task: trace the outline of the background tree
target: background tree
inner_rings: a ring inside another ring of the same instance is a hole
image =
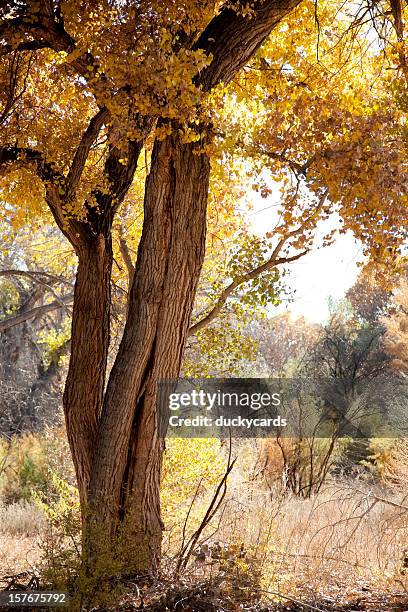
[[[3,249],[0,255],[0,380],[1,390],[0,428],[2,435],[28,430],[35,431],[47,425],[61,423],[60,398],[64,371],[59,367],[61,358],[69,353],[69,335],[70,306],[73,300],[73,282],[75,271],[75,261],[67,245],[61,244],[59,233],[54,227],[36,231],[3,231]],[[47,244],[47,253],[43,252]]]
[[[371,267],[367,267],[361,271],[356,281],[346,293],[346,299],[350,304],[354,317],[361,322],[365,322],[373,326],[377,325],[382,316],[386,315],[388,309],[390,304],[391,295],[390,284],[390,279],[388,279],[388,285],[379,278],[376,270]]]
[[[286,377],[295,376],[302,362],[306,357],[316,341],[320,330],[320,326],[309,322],[303,316],[295,319],[287,312],[264,320],[256,321],[251,327],[251,334],[258,342],[258,354],[262,361],[260,366],[267,377]]]
[[[371,328],[366,324],[362,323],[358,324],[354,318],[347,313],[347,304],[332,315],[328,323],[323,329],[322,337],[318,339],[311,352],[308,364],[305,365],[306,370],[316,376],[324,376],[344,381],[347,387],[346,391],[350,396],[350,400],[358,391],[359,383],[378,376],[389,366],[389,357],[382,347],[382,337],[385,331],[383,327]]]
[[[393,364],[397,371],[408,374],[408,282],[405,276],[403,277],[393,297],[393,307],[388,317],[384,317],[383,322],[386,328],[385,343],[386,348],[393,357]]]

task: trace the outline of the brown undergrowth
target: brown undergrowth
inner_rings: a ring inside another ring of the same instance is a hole
[[[394,447],[389,463],[378,468],[375,478],[369,471],[357,478],[330,477],[317,494],[305,500],[286,490],[278,481],[269,486],[260,476],[255,443],[241,443],[232,449],[216,440],[169,440],[163,476],[163,500],[166,529],[163,544],[162,574],[152,582],[137,576],[111,576],[112,588],[98,609],[115,610],[226,610],[408,610],[408,497],[403,480],[405,461],[400,446]],[[63,472],[54,456],[48,482],[35,491],[35,482],[30,500],[22,499],[0,505],[1,576],[8,576],[28,570],[25,585],[36,574],[42,586],[74,589],[80,561],[76,490],[63,479]],[[11,583],[7,577],[2,584],[4,588]],[[14,479],[18,464],[18,460],[13,468]]]

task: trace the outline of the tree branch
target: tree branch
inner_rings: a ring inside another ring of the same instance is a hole
[[[14,50],[22,51],[43,48],[50,48],[58,52],[63,51],[69,53],[75,50],[75,41],[65,30],[62,23],[56,21],[53,14],[49,14],[42,13],[40,8],[40,11],[34,12],[24,12],[19,16],[12,18],[7,18],[0,20],[0,39],[3,43],[4,54]]]
[[[65,216],[61,193],[65,194],[66,188],[66,183],[65,178],[61,173],[54,169],[53,165],[45,161],[41,152],[27,147],[2,147],[0,150],[0,171],[7,171],[8,167],[32,168],[43,183],[46,191],[46,200],[58,226],[74,247],[78,250],[84,241],[89,240],[89,227],[84,223],[71,217]]]
[[[72,288],[73,283],[62,277],[54,275],[41,271],[34,271],[11,269],[6,270],[0,270],[0,276],[22,276],[43,284],[46,278],[47,279],[56,283],[61,283],[66,285]]]
[[[51,49],[57,52],[64,52],[71,55],[76,49],[76,40],[65,30],[62,16],[54,14],[52,5],[43,1],[36,10],[28,11],[23,11],[21,15],[12,19],[4,18],[0,21],[0,42],[3,49],[2,55],[15,51],[32,51],[45,48]],[[92,54],[87,51],[72,59],[70,65],[81,77],[86,80],[100,106],[103,107],[107,88],[112,95],[113,87],[109,87],[109,81],[105,75],[99,73],[99,66]]]
[[[147,137],[154,125],[155,118],[150,116],[142,116],[138,114],[130,118],[132,123],[139,136],[138,139],[128,139],[127,144],[127,151],[125,155],[119,148],[111,145],[105,162],[104,173],[110,188],[108,192],[96,189],[93,194],[98,204],[99,211],[96,211],[94,207],[88,208],[88,220],[91,225],[94,232],[104,232],[109,231],[115,214],[126,195],[132,183],[137,166],[140,153]],[[124,163],[124,157],[128,160]]]
[[[210,65],[204,68],[196,77],[196,84],[205,91],[209,91],[221,82],[227,84],[243,66],[245,66],[267,37],[275,26],[300,3],[300,0],[257,0],[251,7],[251,15],[245,16],[241,13],[247,4],[244,0],[240,0],[234,4],[236,10],[227,6],[223,8],[217,16],[213,18],[194,45],[194,49],[203,49],[212,59]]]
[[[81,177],[91,148],[95,141],[103,125],[105,124],[109,117],[109,112],[106,107],[102,107],[99,111],[91,120],[81,139],[81,140],[74,157],[66,179],[66,197],[69,198],[77,187]]]
[[[287,157],[282,153],[276,153],[268,151],[262,151],[266,156],[270,158],[281,162],[288,165],[293,172],[298,176],[301,175],[306,178],[308,169],[315,160],[317,156],[317,154],[312,155],[306,162],[302,164],[295,161]]]
[[[188,334],[191,335],[204,328],[210,323],[219,315],[228,299],[237,288],[243,284],[258,277],[262,273],[272,269],[277,266],[295,261],[299,259],[309,252],[309,250],[305,250],[291,257],[276,258],[273,254],[267,261],[230,283],[222,292],[214,307],[201,320],[190,327]]]
[[[8,83],[4,90],[6,97],[5,103],[0,115],[0,125],[5,123],[10,115],[13,108],[21,99],[26,91],[28,79],[33,60],[31,54],[25,66],[21,59],[20,55],[17,51],[10,55],[8,69],[9,76]],[[24,74],[22,74],[22,63],[24,70]]]
[[[54,172],[50,164],[45,163],[41,152],[31,148],[10,146],[11,147],[4,147],[0,148],[0,169],[9,164],[16,164],[27,167],[27,166],[31,165],[35,167],[37,172],[45,180],[54,180],[57,176]],[[58,179],[63,179],[63,175],[59,175],[58,174]]]
[[[393,25],[397,36],[398,46],[397,46],[400,65],[402,69],[405,78],[408,83],[408,68],[406,52],[404,33],[405,26],[404,25],[403,12],[403,8],[401,0],[390,0],[391,11],[393,18]]]
[[[321,210],[329,192],[326,188],[321,195],[315,210],[302,222],[298,228],[286,233],[281,237],[268,260],[250,271],[231,282],[222,292],[213,308],[199,321],[190,327],[188,334],[191,335],[205,327],[215,319],[222,310],[227,300],[236,289],[243,284],[258,277],[262,273],[268,271],[277,266],[287,264],[296,261],[308,253],[310,249],[306,249],[292,256],[286,257],[278,257],[283,247],[289,239],[293,238],[301,234],[304,230],[309,221],[316,217]]]
[[[49,292],[53,295],[56,301],[60,301],[60,297],[50,284],[50,282],[55,283],[62,283],[68,285],[72,290],[73,284],[69,282],[64,278],[49,274],[45,273],[15,270],[0,270],[0,276],[10,276],[15,277],[22,276],[28,278],[33,281],[39,284],[43,287]]]
[[[23,323],[31,319],[44,316],[44,315],[67,305],[73,302],[74,297],[73,293],[63,297],[48,304],[34,308],[16,316],[0,321],[0,333],[5,331],[15,326]]]

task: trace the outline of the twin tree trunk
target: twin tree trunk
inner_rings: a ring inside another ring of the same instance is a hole
[[[177,135],[173,134],[162,141],[156,141],[152,154],[151,169],[146,181],[143,230],[129,300],[128,314],[119,350],[107,383],[105,377],[109,339],[110,280],[112,261],[110,231],[95,237],[95,241],[80,254],[75,291],[72,337],[72,353],[64,398],[67,429],[76,469],[84,518],[86,552],[89,557],[101,555],[101,547],[117,548],[117,537],[126,540],[128,570],[151,571],[158,567],[163,527],[160,515],[160,478],[164,441],[158,438],[156,416],[156,382],[162,378],[176,378],[179,373],[198,282],[205,252],[206,216],[210,167],[208,156],[196,149],[198,145],[182,143]]]
[[[117,538],[122,534],[132,549],[127,566],[129,570],[153,571],[158,566],[163,525],[160,516],[160,472],[164,444],[157,434],[156,411],[156,382],[162,378],[178,377],[205,250],[206,216],[210,167],[208,157],[197,145],[182,143],[176,129],[171,135],[154,145],[150,172],[146,182],[143,230],[129,298],[127,319],[120,347],[107,382],[105,378],[109,344],[110,284],[112,261],[111,231],[114,211],[131,184],[132,172],[124,172],[114,158],[107,169],[109,179],[115,186],[116,202],[111,209],[102,202],[99,213],[102,217],[76,245],[79,261],[74,303],[71,360],[64,396],[64,406],[68,435],[76,469],[83,512],[85,555],[90,560],[100,558],[102,545],[117,551]],[[274,27],[299,4],[301,0],[255,0],[250,18],[226,5],[210,22],[194,45],[194,49],[201,49],[213,59],[193,80],[205,94],[222,82],[227,85],[234,76],[253,56]],[[56,216],[57,222],[64,232],[64,222]],[[75,243],[75,230],[71,234],[71,242]]]
[[[134,107],[133,96],[137,83],[118,88],[108,76],[100,73],[101,67],[89,51],[84,52],[64,27],[64,10],[56,10],[53,2],[25,2],[20,18],[7,14],[0,25],[0,35],[6,54],[44,49],[68,53],[73,73],[88,84],[89,93],[93,93],[99,109],[82,135],[67,176],[62,175],[44,151],[8,144],[0,149],[0,168],[27,167],[36,172],[45,187],[46,200],[58,226],[75,248],[79,260],[74,299],[71,342],[71,357],[64,395],[64,407],[68,437],[76,470],[83,514],[85,556],[91,560],[99,557],[102,540],[113,552],[123,524],[133,548],[128,570],[153,570],[159,562],[162,530],[159,497],[163,440],[158,439],[156,417],[156,384],[159,379],[178,377],[205,250],[206,212],[210,168],[208,156],[197,145],[182,143],[177,131],[154,145],[150,172],[146,182],[143,230],[129,297],[127,319],[120,347],[108,380],[106,378],[110,328],[110,286],[113,260],[111,231],[115,212],[131,186],[140,150],[158,117],[140,116]],[[248,16],[245,0],[222,5],[193,44],[188,34],[176,37],[176,48],[184,38],[187,47],[204,52],[209,60],[192,81],[204,96],[221,83],[227,85],[255,54],[272,30],[302,0],[253,0]],[[97,206],[84,206],[86,219],[76,219],[64,213],[75,196],[91,150],[103,125],[110,134],[103,185],[92,194]],[[128,119],[140,135],[140,143],[128,138],[125,144],[128,151],[123,165],[122,150],[115,146],[117,126],[108,112],[110,97],[113,107],[122,106],[122,98],[128,105]]]

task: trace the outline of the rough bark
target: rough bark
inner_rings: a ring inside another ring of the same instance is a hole
[[[76,470],[81,500],[84,509],[86,505],[98,419],[100,415],[103,397],[109,344],[110,292],[110,280],[113,257],[110,239],[99,234],[80,251],[74,295],[71,338],[71,356],[64,394],[64,408],[67,432]]]
[[[163,441],[158,439],[156,421],[156,381],[178,376],[205,248],[206,212],[210,166],[208,157],[193,144],[183,144],[176,131],[163,141],[155,142],[145,194],[144,225],[129,300],[127,319],[121,344],[104,394],[109,332],[110,282],[112,259],[110,235],[114,215],[131,184],[141,146],[154,123],[154,117],[133,117],[134,122],[141,134],[140,142],[129,142],[126,166],[121,163],[122,153],[111,144],[105,167],[105,176],[111,189],[94,193],[99,208],[86,207],[86,223],[66,217],[63,206],[72,198],[81,178],[87,156],[98,131],[107,120],[106,99],[113,100],[119,93],[127,100],[132,118],[132,83],[118,91],[100,71],[96,59],[87,51],[78,55],[71,65],[74,72],[84,78],[100,109],[84,133],[68,176],[57,175],[40,152],[7,147],[0,151],[0,167],[18,163],[34,167],[47,187],[47,201],[57,223],[76,249],[79,259],[74,301],[71,358],[64,399],[68,435],[77,472],[83,509],[89,507],[90,514],[84,514],[86,527],[96,520],[98,530],[92,539],[92,529],[86,530],[88,551],[94,559],[103,539],[113,545],[122,524],[133,546],[133,559],[126,569],[153,570],[159,562],[162,525],[160,517],[159,486]],[[221,82],[228,83],[250,59],[274,27],[301,0],[255,0],[250,18],[225,5],[199,37],[195,46],[211,56],[211,61],[195,78],[196,85],[206,93]],[[6,52],[49,48],[70,53],[76,50],[76,42],[65,30],[61,11],[55,12],[53,3],[44,0],[33,13],[34,19],[25,19],[29,5],[22,4],[22,14],[0,23],[0,37]],[[247,5],[239,0],[233,5],[238,9]]]
[[[118,354],[107,385],[93,460],[89,496],[91,521],[96,521],[97,526],[92,543],[93,528],[89,530],[88,551],[91,557],[98,555],[101,533],[105,536],[104,547],[109,543],[118,551],[116,538],[125,530],[126,542],[132,546],[120,552],[128,571],[153,571],[158,567],[163,526],[160,517],[160,474],[164,442],[157,437],[156,386],[158,380],[178,377],[205,248],[206,212],[210,166],[208,157],[191,144],[183,144],[175,130],[172,135],[154,145],[150,173],[146,183],[144,225],[130,294],[127,321]],[[239,69],[247,62],[276,24],[298,4],[298,0],[281,2],[266,0],[256,4],[253,19],[247,19],[225,8],[205,30],[197,45],[212,54],[213,59],[208,69],[196,77],[196,82],[206,92],[218,83],[230,81]]]
[[[275,26],[300,3],[300,0],[260,0],[250,3],[251,11],[249,16],[242,13],[242,9],[247,8],[248,3],[244,0],[222,9],[218,15],[212,19],[197,41],[195,48],[202,49],[213,58],[210,64],[197,75],[196,82],[204,91],[209,91],[220,83],[229,83],[238,71],[246,65],[259,48]]]
[[[121,344],[107,387],[92,470],[91,487],[92,511],[104,533],[114,537],[119,524],[131,515],[137,518],[132,527],[132,538],[138,569],[156,566],[159,557],[162,527],[160,516],[159,487],[163,441],[158,439],[156,423],[156,383],[158,379],[176,377],[179,371],[197,286],[205,251],[206,213],[210,164],[206,154],[194,151],[195,145],[182,143],[175,133],[163,141],[157,141],[154,147],[150,172],[146,185],[144,223],[130,298],[128,316]]]

